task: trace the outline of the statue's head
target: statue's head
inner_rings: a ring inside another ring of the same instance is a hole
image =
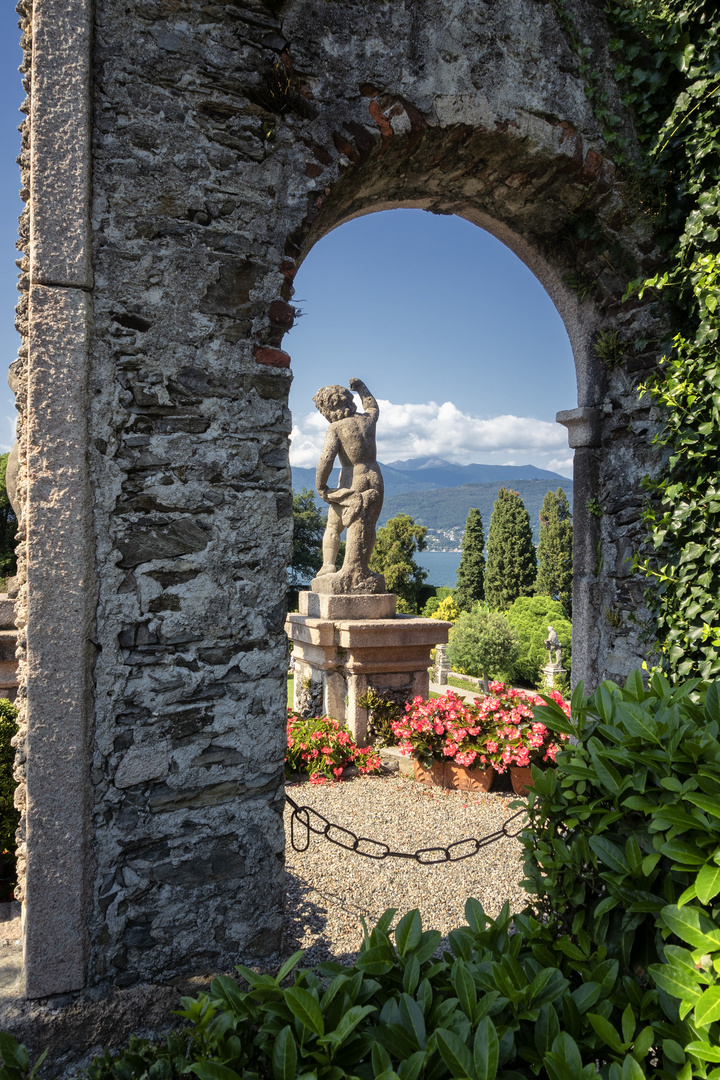
[[[313,398],[314,403],[323,416],[331,423],[354,415],[357,411],[352,392],[348,389],[339,385],[331,385],[320,389]]]

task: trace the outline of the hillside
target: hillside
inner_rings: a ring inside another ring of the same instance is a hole
[[[417,522],[426,526],[434,533],[459,529],[461,534],[470,508],[480,509],[486,536],[494,503],[500,486],[510,486],[519,493],[529,514],[535,542],[539,540],[539,514],[545,494],[560,487],[565,491],[572,507],[573,483],[565,478],[557,477],[551,483],[547,479],[521,480],[511,483],[474,483],[425,491],[408,492],[386,498],[380,520],[381,525],[399,513],[409,514]]]
[[[434,491],[462,486],[495,484],[496,488],[503,485],[519,490],[518,485],[525,481],[538,481],[552,487],[563,486],[569,482],[559,474],[529,465],[520,466],[476,464],[458,465],[436,458],[418,458],[386,464],[380,463],[385,485],[386,500],[407,492]],[[316,469],[292,467],[293,489],[298,492],[304,487],[315,490]],[[331,481],[331,486],[337,486],[337,471]]]

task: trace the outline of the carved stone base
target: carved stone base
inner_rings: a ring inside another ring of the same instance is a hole
[[[436,644],[446,644],[451,623],[402,615],[384,619],[319,618],[302,614],[289,614],[285,629],[293,643],[294,669],[294,708],[298,711],[308,707],[346,722],[359,745],[367,745],[369,713],[358,702],[372,688],[378,693],[394,699],[411,700],[414,696],[428,697],[430,654]]]
[[[312,592],[320,594],[349,595],[386,594],[385,576],[368,571],[363,574],[356,570],[344,568],[337,572],[316,576],[311,583]]]
[[[330,619],[387,619],[396,617],[397,599],[395,594],[384,593],[359,595],[300,592],[299,597],[299,614],[317,618]]]

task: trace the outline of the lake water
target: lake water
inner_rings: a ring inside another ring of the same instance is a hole
[[[448,586],[454,588],[456,584],[456,575],[461,557],[461,552],[431,551],[416,553],[415,558],[418,564],[428,571],[428,577],[425,584],[437,586]]]

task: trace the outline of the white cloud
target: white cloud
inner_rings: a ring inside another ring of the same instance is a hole
[[[553,458],[548,461],[546,467],[550,470],[557,472],[572,479],[573,475],[573,454],[568,457],[562,458]]]
[[[508,414],[489,418],[484,418],[464,413],[451,402],[418,404],[396,404],[380,399],[380,415],[377,434],[379,460],[386,462],[424,456],[439,457],[460,464],[467,464],[501,451],[506,462],[509,455],[525,464],[531,457],[538,464],[552,453],[558,463],[567,446],[565,429],[556,423]],[[319,413],[313,412],[299,419],[298,425],[293,428],[290,458],[294,466],[312,467],[316,465],[327,424]],[[563,457],[563,465],[566,470],[571,459]]]

